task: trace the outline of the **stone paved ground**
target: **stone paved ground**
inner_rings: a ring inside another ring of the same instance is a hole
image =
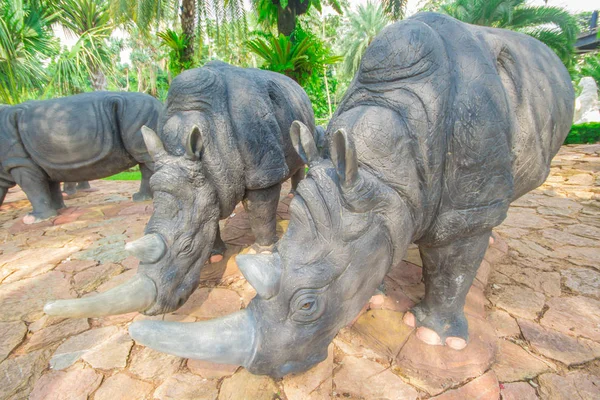
[[[140,236],[152,210],[151,203],[135,204],[129,200],[138,183],[99,181],[91,183],[100,191],[79,194],[67,200],[68,208],[56,219],[33,226],[24,226],[19,220],[30,207],[22,192],[15,188],[10,192],[0,212],[0,399],[253,399],[467,399],[587,399],[600,399],[600,145],[564,147],[553,164],[552,173],[545,185],[515,202],[505,223],[496,230],[496,240],[487,253],[466,305],[472,342],[461,352],[421,344],[401,321],[403,313],[423,295],[420,261],[416,248],[410,248],[406,261],[392,269],[385,280],[386,294],[374,296],[358,319],[339,333],[330,347],[329,358],[307,373],[278,380],[251,375],[242,368],[183,359],[163,354],[135,344],[125,330],[130,321],[148,317],[135,313],[104,318],[71,320],[45,317],[41,308],[48,299],[77,297],[109,289],[134,275],[138,262],[124,253],[123,244]],[[229,247],[224,261],[205,267],[201,286],[179,311],[159,318],[183,321],[197,321],[231,313],[245,306],[255,293],[239,273],[233,257],[252,241],[244,211],[238,209],[235,216],[225,222],[224,235]],[[288,225],[286,187],[279,210],[281,234]]]

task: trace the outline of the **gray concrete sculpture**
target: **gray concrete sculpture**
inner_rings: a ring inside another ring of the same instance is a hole
[[[463,312],[465,298],[488,245],[491,229],[504,221],[510,202],[543,183],[548,174],[550,162],[569,130],[573,114],[574,92],[566,68],[549,48],[527,35],[503,30],[472,26],[438,14],[424,13],[389,26],[374,40],[365,53],[358,73],[328,127],[331,160],[320,159],[309,128],[295,122],[295,141],[299,152],[309,164],[309,172],[292,201],[290,226],[273,254],[238,255],[239,268],[258,293],[245,310],[216,320],[192,323],[141,321],[132,323],[128,331],[138,343],[179,356],[243,365],[252,373],[277,377],[306,370],[327,357],[327,346],[340,329],[354,319],[384,279],[389,268],[402,260],[411,241],[418,244],[423,261],[426,292],[423,301],[405,315],[405,322],[418,328],[417,335],[426,342],[462,349],[468,340],[467,322]]]
[[[173,80],[169,90],[165,115],[161,120],[159,130],[161,139],[150,129],[143,130],[146,144],[155,161],[156,170],[150,184],[154,192],[154,211],[142,238],[128,244],[126,248],[141,260],[137,276],[122,285],[98,296],[74,300],[60,300],[46,305],[45,312],[49,314],[75,317],[104,315],[138,311],[153,315],[172,311],[180,307],[197,287],[202,267],[209,258],[224,253],[224,244],[220,237],[218,221],[230,215],[241,200],[249,214],[250,225],[256,238],[253,250],[258,253],[270,253],[276,240],[276,213],[282,182],[292,176],[294,188],[304,172],[304,162],[295,151],[290,138],[290,126],[295,119],[315,130],[314,117],[309,99],[300,86],[285,76],[272,72],[234,67],[221,62],[210,62],[202,68],[186,71]]]
[[[0,206],[9,188],[17,184],[22,188],[33,207],[32,213],[24,217],[24,223],[34,223],[57,215],[57,210],[64,207],[60,186],[60,181],[73,182],[104,178],[139,164],[142,175],[140,190],[132,197],[136,201],[146,200],[152,197],[149,185],[152,167],[152,161],[146,149],[141,132],[141,126],[156,126],[163,107],[159,101],[147,94],[120,92],[91,92],[68,97],[41,101],[33,101],[0,109]]]
[[[91,186],[88,181],[83,181],[79,182],[64,182],[63,184],[63,188],[62,192],[67,195],[74,195],[77,191],[81,191],[90,190]]]

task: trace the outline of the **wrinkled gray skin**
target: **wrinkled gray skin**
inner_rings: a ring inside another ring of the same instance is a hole
[[[251,228],[257,240],[252,249],[259,253],[272,251],[276,239],[276,213],[282,182],[292,176],[294,189],[304,172],[304,162],[295,151],[290,138],[290,127],[295,119],[315,130],[312,107],[306,94],[298,84],[283,75],[267,71],[234,67],[222,62],[210,62],[201,68],[185,71],[174,79],[169,89],[165,115],[161,118],[158,135],[148,129],[144,131],[145,141],[157,167],[149,184],[154,192],[154,212],[146,228],[144,237],[128,244],[127,249],[141,259],[138,274],[133,281],[137,285],[135,290],[125,290],[130,283],[111,291],[101,294],[96,300],[82,299],[72,302],[58,302],[45,306],[46,313],[67,316],[94,316],[133,311],[139,311],[152,315],[174,311],[184,303],[197,287],[202,267],[212,255],[224,253],[225,246],[220,237],[218,221],[230,216],[240,200],[248,212]],[[132,300],[127,302],[120,298],[122,291]]]
[[[146,149],[141,132],[142,125],[156,127],[163,106],[159,101],[147,94],[119,92],[94,92],[49,100],[28,102],[18,105],[0,108],[0,206],[9,188],[17,184],[23,189],[33,207],[32,213],[23,219],[27,222],[38,222],[56,215],[58,209],[65,207],[60,188],[60,181],[75,182],[104,178],[139,164],[142,174],[141,190],[132,197],[137,201],[146,200],[152,197],[149,185],[152,167],[152,161]]]
[[[326,357],[328,345],[341,327],[352,321],[383,280],[390,267],[401,261],[411,241],[418,244],[424,264],[425,298],[410,311],[417,326],[437,335],[441,345],[449,338],[464,343],[468,338],[467,322],[463,312],[465,298],[488,245],[491,229],[504,221],[510,202],[541,184],[548,175],[550,162],[567,134],[572,119],[574,95],[569,76],[559,59],[544,45],[530,37],[510,31],[471,26],[441,15],[426,12],[385,28],[366,50],[358,73],[328,127],[331,160],[321,160],[308,128],[300,128],[299,152],[307,159],[310,169],[290,205],[291,219],[287,232],[277,245],[278,252],[271,255],[238,255],[238,266],[258,293],[246,309],[221,319],[187,324],[140,320],[130,325],[130,333],[136,341],[156,349],[186,357],[241,364],[254,374],[266,374],[276,377],[306,370]]]

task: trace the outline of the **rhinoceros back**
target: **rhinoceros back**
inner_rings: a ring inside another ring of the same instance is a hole
[[[104,92],[95,92],[57,99],[24,103],[17,122],[20,138],[27,152],[33,161],[48,173],[52,179],[63,180],[63,173],[75,170],[86,171],[85,175],[92,179],[106,176],[105,167],[115,163],[132,166],[136,163],[124,148],[119,129],[119,110],[123,105],[123,98],[118,94],[108,94]]]
[[[501,29],[487,28],[465,24],[448,17],[435,14],[424,14],[414,17],[436,30],[446,45],[446,53],[453,68],[450,78],[454,87],[452,98],[452,117],[447,120],[446,130],[448,134],[442,196],[437,216],[426,237],[426,241],[438,243],[446,241],[457,235],[468,235],[490,229],[504,220],[510,202],[543,183],[549,172],[550,162],[567,134],[572,120],[574,95],[569,75],[559,58],[544,44],[526,35]]]
[[[550,161],[568,132],[573,113],[573,92],[568,73],[558,58],[542,43],[523,34],[497,29],[472,26],[441,14],[423,13],[385,28],[367,49],[358,72],[328,129],[328,135],[343,127],[354,135],[360,164],[393,188],[412,205],[413,216],[418,226],[415,238],[430,244],[440,244],[458,236],[471,234],[490,229],[502,222],[511,201],[542,183],[548,174]],[[382,155],[394,161],[394,168],[380,162]],[[375,150],[379,142],[390,143]]]

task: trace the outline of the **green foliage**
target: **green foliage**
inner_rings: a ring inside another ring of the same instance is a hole
[[[313,110],[318,124],[323,124],[331,118],[329,106],[329,102],[331,102],[331,113],[335,112],[335,106],[334,97],[327,98],[327,92],[335,93],[338,87],[338,80],[334,75],[331,68],[326,68],[326,74],[322,72],[313,73],[309,79],[305,83],[304,88],[312,104]],[[325,78],[327,78],[327,85],[325,82]]]
[[[58,50],[58,42],[53,37],[50,25],[53,20],[53,16],[43,1],[0,0],[0,102],[8,104],[16,104],[31,97],[46,84],[48,78],[42,62]]]
[[[294,9],[293,14],[297,17],[304,14],[309,13],[311,9],[315,9],[321,14],[323,5],[331,6],[338,14],[342,14],[342,6],[348,2],[344,0],[280,0],[276,1],[272,0],[251,0],[252,6],[257,15],[257,21],[265,30],[270,31],[270,28],[278,24],[279,9]]]
[[[267,34],[262,34],[246,42],[246,46],[254,53],[264,60],[262,68],[281,73],[293,79],[302,86],[307,83],[314,71],[323,71],[325,66],[333,64],[340,61],[342,57],[331,55],[331,50],[317,37],[313,34],[297,26],[296,30],[291,37],[280,35],[277,37]]]
[[[67,36],[77,37],[77,41],[69,53],[60,53],[64,58],[56,63],[61,64],[71,63],[71,66],[55,70],[60,73],[64,72],[85,70],[91,82],[93,88],[97,90],[106,88],[106,81],[105,74],[112,73],[113,60],[109,48],[108,40],[113,31],[114,27],[110,19],[108,3],[103,0],[59,0],[55,2],[55,7],[59,10],[56,14],[58,23],[62,26]],[[64,82],[70,79],[69,75],[53,78],[54,82]]]
[[[573,125],[567,137],[564,142],[564,144],[588,144],[600,142],[600,123],[596,122],[588,123]]]
[[[405,15],[405,11],[408,0],[382,0],[381,4],[382,8],[386,15],[393,20],[396,21],[403,19]]]
[[[589,31],[592,14],[592,12],[584,12],[574,15],[575,18],[580,32],[584,32]]]
[[[104,180],[125,181],[130,181],[141,180],[141,173],[138,169],[137,171],[125,171],[109,177],[105,178],[103,178]]]
[[[345,56],[343,64],[343,73],[348,77],[353,77],[359,66],[362,57],[368,46],[381,30],[390,22],[386,16],[382,7],[369,1],[366,5],[359,6],[356,12],[350,12],[348,15],[348,20],[345,26],[343,37],[341,44],[342,52]]]
[[[188,40],[185,34],[176,32],[168,28],[166,31],[160,32],[156,35],[161,39],[161,44],[169,49],[168,58],[168,68],[175,77],[184,70],[191,68],[194,62],[186,61],[184,55],[185,49],[188,45]]]
[[[577,63],[576,68],[580,77],[584,77],[588,76],[593,78],[596,82],[600,88],[600,53],[590,53],[581,57]]]
[[[565,10],[557,7],[535,6],[528,6],[525,0],[455,0],[441,5],[440,11],[452,16],[464,22],[478,25],[502,28],[518,31],[534,37],[548,45],[563,61],[567,65],[572,61],[571,55],[578,31],[576,19]]]

